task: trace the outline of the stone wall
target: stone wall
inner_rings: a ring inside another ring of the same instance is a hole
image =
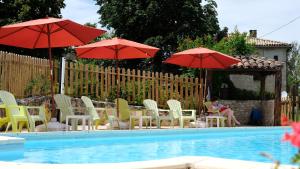
[[[269,126],[273,125],[274,117],[274,100],[261,101],[259,100],[220,100],[220,104],[221,103],[225,105],[228,105],[233,109],[235,117],[236,117],[238,121],[240,121],[242,125],[246,125],[249,123],[251,111],[253,107],[259,108],[262,110],[263,116],[263,125]]]

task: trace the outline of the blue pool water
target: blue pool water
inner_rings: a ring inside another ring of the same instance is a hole
[[[4,149],[0,147],[0,161],[32,162],[43,163],[108,163],[138,161],[161,159],[183,156],[208,156],[225,158],[267,162],[272,162],[259,154],[262,152],[268,153],[278,160],[285,164],[290,164],[290,159],[297,150],[288,143],[281,141],[284,133],[290,130],[289,128],[241,128],[227,129],[202,129],[166,130],[120,131],[75,132],[71,133],[59,132],[61,133],[33,134],[20,134],[16,137],[24,137],[26,141],[23,149],[20,147],[8,152],[9,147]],[[12,137],[17,135],[10,134]]]

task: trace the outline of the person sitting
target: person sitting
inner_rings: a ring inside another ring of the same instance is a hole
[[[232,120],[235,124],[240,125],[240,122],[236,119],[234,115],[234,111],[227,105],[228,106],[223,105],[218,102],[217,98],[213,97],[212,99],[211,97],[211,103],[212,101],[211,108],[212,110],[216,110],[220,112],[222,115],[226,116],[228,120],[227,121],[228,126],[231,127],[233,125],[232,122]]]

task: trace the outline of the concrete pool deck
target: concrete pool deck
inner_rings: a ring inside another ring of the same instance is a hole
[[[179,157],[160,160],[141,161],[137,162],[114,163],[76,164],[54,164],[32,163],[5,162],[0,161],[1,168],[6,169],[80,169],[84,168],[91,169],[99,169],[103,168],[108,169],[165,169],[273,169],[275,165],[271,163],[267,163],[248,161],[227,159],[210,157],[200,156],[187,156],[183,157]],[[279,169],[291,169],[296,166],[286,165],[281,165]]]

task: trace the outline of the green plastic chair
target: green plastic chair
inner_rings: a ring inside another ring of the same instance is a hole
[[[35,123],[38,122],[42,122],[45,126],[46,132],[47,130],[47,125],[46,110],[45,105],[40,105],[42,106],[25,106],[27,114],[28,114],[28,118],[30,126],[30,131],[35,131]],[[30,113],[28,113],[30,109],[36,109],[38,113],[37,115],[30,115]]]
[[[124,122],[128,122],[130,120],[130,116],[132,111],[130,109],[127,101],[123,99],[119,98],[117,99],[115,99],[116,109],[117,107],[117,101],[118,99],[119,109],[119,116],[118,118],[115,111],[115,113],[114,117],[109,117],[111,118],[110,121],[112,127],[115,120],[116,121],[117,121],[120,129],[120,121]],[[135,124],[133,120],[132,123],[130,127],[133,128]]]
[[[203,103],[207,111],[206,112],[210,114],[207,116],[212,115],[216,116],[220,116],[224,117],[219,120],[223,120],[220,122],[223,124],[227,121],[227,117],[225,117],[222,115],[221,114],[219,110],[215,110],[211,109],[211,106],[212,102],[210,101],[205,102]],[[214,121],[217,123],[217,122],[215,119]]]
[[[206,101],[208,102],[204,102],[204,105],[207,110],[207,113],[216,114],[220,116],[220,114],[219,110],[215,110],[211,109],[211,106],[212,102],[210,101]]]
[[[93,125],[95,125],[95,128],[96,130],[101,123],[103,121],[99,115],[97,111],[105,111],[105,108],[95,108],[93,103],[91,99],[90,98],[86,96],[82,96],[81,99],[85,105],[89,114],[92,118]]]
[[[5,117],[0,117],[0,128],[4,127],[3,126],[8,124],[9,120],[9,119],[6,114]],[[1,105],[0,104],[1,108],[6,108],[5,105]]]
[[[12,127],[12,131],[15,132],[21,132],[22,129],[25,124],[27,128],[29,132],[30,131],[28,118],[26,114],[26,110],[24,106],[18,106],[14,96],[9,92],[1,90],[0,93],[0,98],[4,104],[5,109],[6,111],[6,115],[7,119],[6,120],[7,122],[6,133],[11,125]]]
[[[170,109],[170,111],[174,114],[172,115],[176,118],[179,118],[180,127],[183,128],[184,126],[184,122],[185,120],[192,121],[196,122],[196,110],[191,109],[183,110],[181,107],[181,103],[179,101],[175,100],[168,100],[167,103]],[[191,112],[188,114],[183,112]]]
[[[7,118],[8,123],[6,132],[11,125],[13,129],[13,133],[14,132],[18,131],[14,129],[18,128],[17,127],[17,121],[21,120],[21,125],[19,130],[21,131],[22,127],[25,123],[29,126],[29,131],[33,132],[34,130],[35,132],[35,123],[37,122],[41,122],[45,125],[46,131],[47,129],[47,122],[45,112],[45,107],[44,105],[40,106],[18,106],[14,96],[10,93],[6,91],[0,91],[0,95],[1,99],[5,105],[6,107],[6,111],[8,115]],[[37,109],[38,114],[36,115],[30,115],[29,110],[31,109]],[[25,116],[26,118],[28,120],[25,120]],[[14,120],[9,120],[11,119],[16,119]]]
[[[173,113],[168,113],[168,115],[166,116],[162,116],[158,113],[161,112],[170,112],[169,110],[161,109],[158,108],[157,103],[156,101],[149,99],[147,99],[143,101],[143,103],[148,112],[151,112],[152,114],[152,118],[156,120],[157,128],[158,128],[162,127],[160,125],[161,121],[166,120],[166,121],[170,121],[170,126],[174,127],[174,123],[175,117],[174,118]]]

